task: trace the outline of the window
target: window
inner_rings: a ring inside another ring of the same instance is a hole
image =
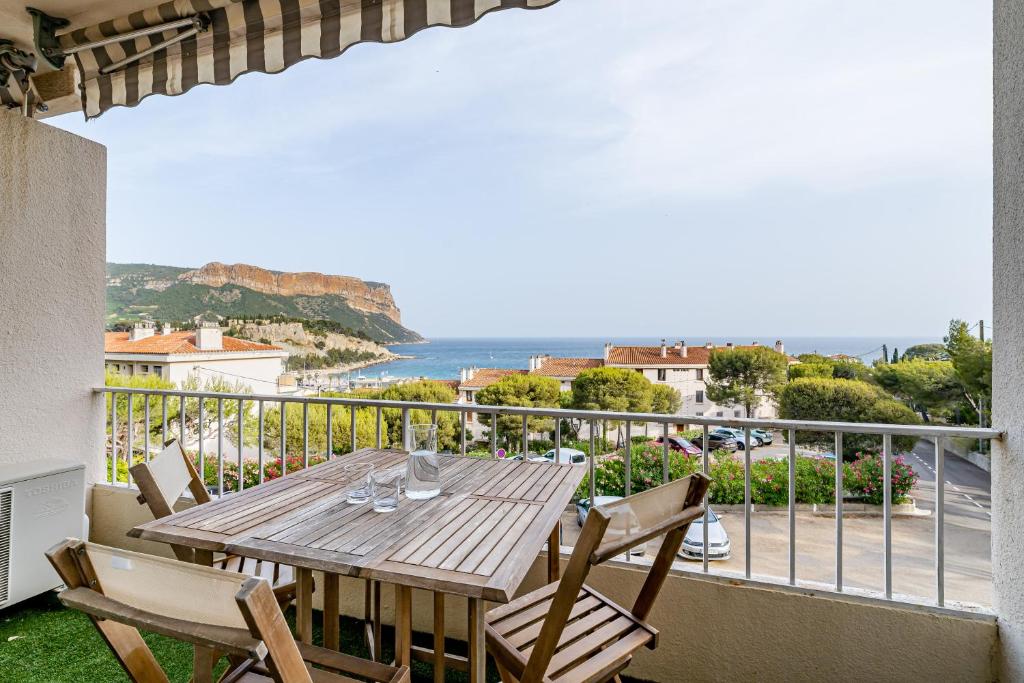
[[[702,369],[697,369],[695,370],[696,374],[696,379],[702,381],[704,378],[704,370]]]
[[[704,401],[704,391],[702,390],[697,390],[695,395],[695,399],[697,403],[703,403]]]
[[[716,417],[723,417],[724,415],[723,411],[719,411],[716,413]]]
[[[141,365],[141,370],[144,374],[149,372],[149,366],[150,365],[145,364]]]
[[[660,381],[666,381],[666,377],[667,373],[665,369],[658,369],[657,372],[657,380]]]
[[[734,417],[738,417],[736,418],[742,417],[742,411],[738,410],[735,410],[734,413]]]
[[[704,412],[702,411],[698,411],[697,413],[696,411],[696,416],[700,416],[699,417],[704,415]]]
[[[159,377],[162,376],[162,367],[160,366],[153,366],[153,370],[155,374]]]
[[[466,412],[466,419],[467,423],[472,423],[474,420],[474,413],[470,412]]]
[[[465,391],[465,395],[467,402],[472,402],[473,400],[473,392],[469,391]]]
[[[643,374],[644,372],[645,371],[641,368],[636,368],[636,372]]]

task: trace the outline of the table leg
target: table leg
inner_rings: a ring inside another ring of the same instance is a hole
[[[412,634],[411,611],[411,587],[396,585],[395,614],[395,666],[411,666],[411,640]]]
[[[194,549],[194,563],[201,566],[210,567],[213,563],[213,552],[205,549]]]
[[[470,679],[470,683],[484,683],[485,677],[486,654],[484,628],[484,600],[476,598],[468,598],[468,625],[469,643],[468,660]]]
[[[307,644],[312,644],[312,603],[313,583],[312,570],[303,568],[295,567],[296,585],[296,630],[298,641]]]
[[[195,644],[194,649],[192,683],[212,683],[213,680],[212,673],[216,655],[213,649]]]
[[[323,643],[325,648],[337,651],[340,647],[339,613],[340,601],[340,579],[337,574],[325,573],[324,577],[323,610]]]
[[[434,596],[433,617],[434,683],[444,683],[446,670],[445,663],[445,598],[443,593],[435,592]]]
[[[548,544],[548,582],[553,583],[559,581],[560,571],[560,555],[561,533],[561,524],[559,520],[555,525],[549,537]]]

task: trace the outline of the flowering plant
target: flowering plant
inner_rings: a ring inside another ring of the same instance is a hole
[[[884,501],[884,471],[881,456],[874,454],[857,453],[854,461],[844,467],[844,478],[845,488],[852,493],[858,495],[870,504],[881,505]],[[902,502],[917,483],[919,477],[912,467],[905,462],[903,456],[896,456],[892,461],[890,474],[892,501],[896,503]]]

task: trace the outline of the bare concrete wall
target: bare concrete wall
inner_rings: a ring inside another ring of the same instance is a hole
[[[627,672],[632,676],[653,681],[783,681],[861,680],[866,681],[993,681],[996,626],[992,620],[942,615],[905,608],[856,603],[824,594],[814,596],[673,574],[666,583],[650,622],[662,632],[658,649],[639,653]],[[94,519],[92,541],[169,556],[167,546],[125,538],[128,528],[150,518],[135,500],[135,491],[98,485],[93,496]],[[634,568],[618,565],[595,568],[589,582],[595,589],[629,607],[646,574]],[[446,635],[464,640],[466,632],[467,606],[465,600],[450,597],[446,602]],[[344,613],[361,619],[363,607],[363,581],[343,577],[341,588]],[[432,602],[429,593],[413,591],[414,629],[424,633],[432,632]],[[521,593],[539,587],[546,578],[546,559],[538,558],[521,588]],[[385,623],[393,623],[393,588],[385,586],[382,605]],[[317,585],[323,585],[321,576],[316,576]]]
[[[6,110],[0,112],[0,280],[0,462],[22,462],[47,458],[63,458],[86,463],[86,481],[94,481],[99,475],[103,441],[103,400],[91,392],[103,382],[103,324],[105,312],[105,237],[106,149],[101,145]]]
[[[994,4],[994,161],[993,292],[994,304],[993,425],[1005,433],[1004,441],[993,443],[992,472],[992,553],[995,607],[998,615],[1001,652],[1001,676],[1003,680],[1024,681],[1024,553],[1021,532],[1024,525],[1024,399],[1020,388],[1024,378],[1024,3],[1020,0],[996,0]]]

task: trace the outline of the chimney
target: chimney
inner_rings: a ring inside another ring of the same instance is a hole
[[[666,340],[662,338],[661,342],[660,355],[663,359],[667,357],[667,351]]]
[[[713,349],[714,347],[712,343],[713,342],[708,341],[707,343],[706,341],[705,348],[708,349]]]
[[[753,347],[757,347],[761,344],[758,343],[760,342],[755,340],[755,341],[751,342]]]
[[[528,371],[531,372],[535,370],[537,366],[537,357],[531,355],[528,360]]]
[[[474,376],[476,371],[476,366],[472,366],[466,370],[466,379],[467,381],[472,380]]]
[[[680,357],[686,358],[688,355],[688,349],[685,340],[681,340],[678,344],[679,351]]]
[[[546,361],[550,356],[546,354],[541,354],[536,357],[535,362],[534,369],[540,371]]]
[[[164,323],[161,328],[161,335],[165,336],[171,334],[173,330],[169,323]]]
[[[213,322],[203,322],[196,330],[195,338],[196,340],[195,345],[201,351],[218,351],[223,349],[223,341],[222,332],[218,324]]]
[[[784,347],[784,343],[780,340],[776,340],[774,347],[775,351],[781,354],[785,354]]]
[[[129,334],[129,341],[136,341],[147,338],[152,337],[156,331],[153,323],[149,321],[139,321],[134,324]]]
[[[726,348],[731,349],[733,348],[733,343],[731,342],[727,342],[726,344]]]
[[[460,382],[464,384],[467,380],[467,369],[465,368],[461,368],[460,371]]]
[[[610,343],[605,343],[604,348],[603,357],[605,361],[608,361],[613,345]]]

